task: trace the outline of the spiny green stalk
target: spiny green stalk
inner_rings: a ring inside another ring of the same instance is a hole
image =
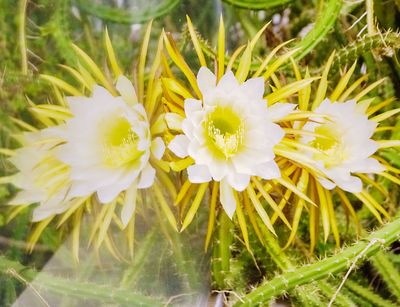
[[[342,307],[355,307],[357,306],[348,296],[343,293],[339,293],[336,297],[335,302],[335,306]],[[318,288],[323,292],[326,297],[331,298],[335,293],[336,289],[334,289],[332,285],[325,280],[318,283]]]
[[[55,6],[55,10],[48,24],[43,29],[43,34],[50,34],[54,40],[58,52],[61,57],[65,60],[67,64],[74,66],[76,65],[77,59],[76,55],[71,47],[72,43],[69,24],[68,22],[70,6],[70,0],[59,0]]]
[[[400,302],[400,275],[397,269],[390,260],[384,252],[381,251],[374,255],[371,259],[372,264],[386,284],[392,294],[397,297],[397,301]]]
[[[383,52],[387,54],[393,54],[396,50],[400,48],[400,33],[388,31],[384,33],[380,33],[370,36],[366,35],[360,38],[339,50],[335,55],[331,70],[330,71],[331,74],[337,71],[341,67],[347,64],[353,63],[356,59],[364,53],[369,52],[374,49],[382,48]]]
[[[352,246],[344,249],[336,255],[330,257],[312,264],[303,266],[295,270],[293,270],[276,277],[269,281],[264,283],[243,298],[243,303],[238,302],[235,306],[253,306],[268,301],[271,297],[279,295],[285,291],[289,291],[297,286],[328,277],[329,275],[344,271],[350,266],[354,260],[358,259],[360,253],[364,253],[365,258],[374,254],[383,246],[387,246],[395,241],[400,239],[400,217],[397,217],[394,221],[385,225],[379,230],[370,234],[368,237]]]
[[[292,263],[290,259],[284,252],[281,248],[278,242],[272,233],[262,228],[263,234],[265,239],[264,243],[266,248],[272,259],[282,272],[290,271],[294,269],[294,265]],[[322,304],[317,294],[318,290],[318,285],[311,284],[300,287],[296,287],[294,291],[295,297],[305,306],[321,306]]]
[[[316,286],[312,285],[303,285],[305,286],[297,287],[294,292],[294,295],[297,300],[301,305],[297,305],[299,306],[306,307],[317,307],[322,306],[324,305],[319,296],[318,289]]]
[[[280,247],[278,242],[277,241],[275,236],[270,232],[264,228],[261,228],[265,239],[264,242],[265,247],[269,255],[270,255],[272,259],[281,271],[283,271],[292,270],[294,267],[290,260]]]
[[[352,299],[357,305],[355,306],[370,307],[374,307],[371,303],[364,298],[349,290],[349,289],[345,287],[340,291],[342,292],[348,297]]]
[[[165,217],[157,209],[156,212],[159,221],[158,225],[161,226],[161,230],[167,240],[166,245],[168,249],[172,250],[174,262],[176,263],[176,270],[182,277],[182,282],[186,289],[186,291],[191,291],[194,289],[198,289],[200,285],[200,281],[198,272],[199,270],[199,266],[195,266],[194,261],[188,260],[194,258],[193,254],[188,255],[184,253],[185,247],[179,234],[174,230],[170,227],[169,223]]]
[[[256,10],[265,10],[270,9],[281,6],[288,3],[292,2],[294,0],[222,0],[225,2],[238,7],[247,9]]]
[[[150,6],[146,9],[142,10],[136,10],[134,9],[130,10],[115,8],[105,5],[100,4],[96,4],[92,2],[79,0],[77,1],[78,7],[84,11],[89,14],[97,17],[105,21],[107,21],[124,24],[144,23],[152,19],[155,19],[164,15],[171,11],[181,0],[163,0],[157,5]]]
[[[154,298],[147,297],[143,295],[133,293],[132,290],[112,288],[108,286],[103,286],[92,283],[87,283],[65,279],[60,277],[52,276],[46,273],[38,273],[32,269],[28,268],[17,262],[10,260],[3,256],[0,256],[0,273],[12,276],[16,274],[29,282],[34,279],[34,283],[35,287],[49,291],[52,293],[67,295],[73,297],[78,297],[87,300],[95,300],[104,303],[115,303],[124,306],[164,306],[163,302]]]
[[[343,1],[341,0],[329,0],[324,11],[322,15],[320,15],[316,21],[313,29],[298,43],[293,46],[295,48],[300,48],[299,52],[294,55],[295,59],[299,60],[309,53],[325,36],[333,26],[340,13],[342,7]],[[198,33],[197,35],[199,40],[202,48],[205,53],[209,56],[214,56],[215,52],[207,43]],[[251,69],[255,69],[257,64],[252,62]],[[226,57],[226,62],[228,62],[230,58]],[[237,64],[235,62],[234,66]]]
[[[147,256],[150,250],[157,239],[156,233],[157,227],[152,228],[146,235],[144,239],[140,241],[140,247],[135,253],[133,263],[129,267],[124,273],[121,283],[121,287],[128,288],[136,279],[140,271],[143,267]]]
[[[339,16],[341,9],[343,5],[343,0],[329,0],[326,5],[321,15],[319,15],[312,30],[298,43],[293,47],[297,48],[301,48],[299,52],[295,54],[294,58],[297,60],[301,59],[309,53],[326,35],[332,28],[336,20]]]
[[[212,271],[213,281],[215,282],[217,289],[225,289],[229,286],[229,282],[226,278],[230,270],[231,250],[231,245],[233,241],[233,224],[229,218],[223,210],[219,215],[218,232],[217,236],[214,241],[212,246],[213,250],[211,262],[212,267]]]
[[[367,288],[360,285],[355,282],[348,280],[345,285],[347,288],[359,296],[365,299],[370,302],[373,306],[382,307],[393,306],[393,302],[384,299]]]
[[[199,289],[201,285],[202,277],[200,273],[201,269],[199,265],[196,265],[196,257],[188,251],[187,246],[189,243],[183,241],[181,236],[169,226],[168,222],[165,220],[164,222],[169,231],[171,235],[172,241],[170,247],[173,252],[173,256],[176,263],[177,272],[181,275],[185,286],[186,291],[191,291]]]

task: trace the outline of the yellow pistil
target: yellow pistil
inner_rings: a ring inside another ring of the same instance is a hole
[[[132,130],[131,125],[127,119],[120,116],[119,118],[111,120],[106,127],[103,142],[104,159],[106,164],[111,167],[119,167],[127,163],[134,162],[143,154],[143,151],[139,151],[137,147],[139,138],[136,133]]]
[[[205,125],[208,142],[209,147],[217,154],[226,159],[230,158],[238,152],[243,142],[244,126],[239,116],[229,108],[225,107],[217,107],[216,109],[208,114]]]

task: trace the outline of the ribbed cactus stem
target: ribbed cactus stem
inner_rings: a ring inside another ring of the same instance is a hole
[[[266,248],[272,259],[282,272],[292,271],[295,267],[292,263],[290,259],[286,254],[279,244],[275,236],[269,231],[264,229],[263,234],[265,239],[264,243]],[[302,306],[321,306],[322,304],[319,298],[316,294],[319,285],[310,284],[299,287],[294,288],[294,296],[301,302]]]
[[[384,252],[381,251],[374,255],[371,259],[372,264],[379,274],[393,295],[396,296],[398,302],[400,302],[400,275],[397,269]]]
[[[295,56],[295,60],[299,60],[309,53],[327,34],[331,30],[339,16],[343,4],[343,0],[328,0],[325,7],[322,11],[321,9],[322,14],[320,14],[315,22],[315,24],[311,31],[307,33],[307,34],[298,44],[293,47],[301,49]]]
[[[12,276],[19,276],[23,279],[29,282],[34,279],[34,287],[40,291],[45,290],[52,293],[65,295],[78,298],[85,300],[92,300],[104,303],[109,303],[127,306],[163,306],[165,302],[139,294],[135,294],[132,290],[113,288],[92,283],[87,282],[87,283],[74,280],[70,280],[45,273],[38,273],[32,269],[28,268],[17,262],[10,260],[3,256],[0,256],[0,273]]]
[[[271,298],[279,295],[286,291],[289,291],[297,286],[305,284],[328,277],[329,275],[344,271],[352,265],[355,259],[358,259],[360,253],[363,253],[365,257],[371,256],[380,250],[383,246],[387,246],[395,241],[400,239],[400,219],[398,216],[394,221],[385,225],[377,231],[370,234],[369,236],[350,247],[344,249],[337,254],[313,264],[303,266],[299,268],[275,277],[271,280],[264,283],[243,298],[242,301],[237,302],[235,306],[252,306],[261,304],[267,301]],[[367,245],[370,248],[366,249]]]
[[[334,59],[330,73],[334,73],[341,67],[347,64],[353,63],[358,57],[365,53],[377,48],[383,48],[387,54],[392,54],[395,50],[400,48],[400,33],[396,32],[391,32],[389,31],[385,33],[380,33],[370,36],[364,36],[356,40],[350,44],[344,47],[337,52]]]
[[[355,282],[348,280],[346,283],[346,287],[360,297],[371,303],[373,306],[380,307],[394,306],[392,302],[384,299],[370,290],[366,287],[360,285]]]
[[[220,212],[219,216],[217,232],[217,236],[214,241],[213,246],[213,252],[211,262],[213,279],[218,289],[226,289],[230,287],[227,284],[227,275],[230,271],[231,251],[231,246],[233,239],[233,224],[225,212]]]
[[[356,307],[357,305],[348,296],[341,292],[337,294],[336,293],[335,306],[342,307]],[[318,288],[323,292],[326,297],[331,298],[335,295],[336,288],[335,288],[329,283],[325,280],[324,281],[320,281],[318,284]]]

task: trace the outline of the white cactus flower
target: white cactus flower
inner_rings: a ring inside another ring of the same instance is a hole
[[[276,144],[280,142],[284,135],[283,129],[272,121],[292,112],[293,104],[277,104],[270,108],[267,107],[267,102],[263,99],[264,89],[264,78],[252,78],[241,84],[237,80],[231,71],[227,72],[217,83],[216,77],[209,69],[202,67],[197,76],[197,82],[202,95],[202,100],[186,99],[184,105],[186,117],[181,122],[172,116],[165,116],[173,122],[167,125],[183,129],[183,134],[178,135],[169,143],[169,149],[179,157],[183,158],[189,156],[194,160],[194,164],[187,168],[189,180],[193,183],[199,183],[208,182],[212,180],[220,182],[220,201],[229,217],[233,216],[236,206],[233,190],[242,191],[248,186],[251,176],[258,176],[265,179],[270,179],[280,177],[280,171],[274,159],[275,155],[273,149]]]
[[[142,189],[152,186],[155,176],[155,170],[150,164],[149,159],[152,154],[155,159],[161,159],[165,148],[163,141],[160,137],[152,139],[149,122],[142,104],[138,103],[134,89],[129,80],[122,76],[118,80],[116,86],[122,96],[115,97],[101,86],[95,86],[92,97],[66,97],[73,117],[66,122],[62,135],[66,142],[58,148],[57,156],[62,161],[70,166],[72,184],[70,194],[74,196],[80,196],[89,195],[96,192],[100,203],[109,203],[116,199],[120,193],[132,187]],[[122,211],[122,221],[126,225],[133,213],[134,207]]]
[[[310,145],[320,151],[312,155],[316,166],[325,174],[327,178],[319,178],[320,183],[327,189],[333,189],[336,185],[347,192],[357,193],[362,191],[362,182],[360,178],[350,175],[353,173],[379,173],[384,171],[384,167],[375,159],[371,157],[378,149],[378,144],[371,138],[377,126],[376,122],[369,120],[362,107],[356,104],[354,100],[343,102],[332,102],[326,98],[314,112],[318,114],[328,115],[326,119],[317,119],[307,122],[302,129],[312,132],[322,136],[306,136],[302,138],[302,142]]]

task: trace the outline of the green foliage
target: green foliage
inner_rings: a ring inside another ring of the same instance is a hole
[[[275,296],[280,295],[289,290],[297,286],[328,277],[330,274],[334,274],[348,269],[352,263],[357,261],[359,257],[373,255],[383,247],[388,246],[392,243],[400,239],[400,216],[396,220],[384,226],[379,230],[371,234],[364,240],[357,243],[356,244],[341,251],[335,255],[309,265],[303,266],[278,276],[260,286],[249,294],[243,298],[243,302],[236,305],[241,306],[251,306],[268,300]]]
[[[294,0],[224,0],[225,2],[238,7],[246,9],[259,10],[266,10],[281,6],[282,6],[293,1]]]
[[[154,6],[150,5],[146,8],[141,10],[128,10],[121,8],[111,7],[106,5],[98,4],[88,1],[77,0],[77,3],[80,9],[87,13],[100,18],[105,21],[127,24],[140,23],[144,23],[152,19],[158,18],[169,13],[181,0],[166,0],[158,1],[159,3]]]
[[[62,244],[66,235],[53,226],[46,230],[33,254],[27,254],[25,241],[31,228],[29,208],[9,223],[6,219],[10,209],[5,204],[16,191],[10,186],[0,186],[0,306],[11,306],[18,296],[34,278],[39,290],[67,297],[65,306],[73,304],[67,299],[92,300],[104,304],[160,306],[167,303],[170,297],[211,290],[226,291],[227,298],[238,305],[266,305],[276,299],[295,306],[325,306],[331,300],[352,263],[358,264],[336,296],[334,306],[388,306],[400,303],[400,257],[395,251],[383,250],[399,239],[400,223],[399,217],[384,226],[377,225],[355,199],[351,199],[358,216],[362,217],[365,229],[379,228],[374,232],[361,238],[352,246],[357,235],[355,228],[335,199],[335,208],[344,242],[342,249],[336,250],[332,241],[318,241],[315,255],[310,255],[306,243],[309,239],[307,219],[301,221],[298,234],[293,245],[283,251],[275,236],[268,232],[261,233],[263,244],[259,243],[258,235],[252,226],[248,228],[251,250],[247,250],[243,243],[241,230],[222,213],[214,232],[214,239],[207,254],[202,249],[204,233],[205,217],[199,217],[199,223],[183,234],[171,232],[161,217],[158,225],[148,225],[146,219],[138,224],[137,242],[133,259],[123,259],[112,267],[117,273],[111,278],[107,269],[91,277],[94,259],[86,259],[78,266],[81,270],[78,281],[47,273],[39,274],[39,269]],[[187,47],[188,30],[185,26],[185,14],[190,15],[196,28],[204,37],[198,36],[203,53],[210,58],[217,52],[210,47],[215,45],[219,13],[225,17],[227,46],[229,51],[244,43],[276,14],[281,18],[268,27],[256,49],[259,55],[252,63],[251,70],[256,70],[262,58],[283,41],[295,39],[287,48],[300,48],[294,58],[304,76],[306,66],[316,75],[324,70],[323,64],[333,50],[337,49],[328,80],[339,80],[343,68],[358,60],[354,78],[362,77],[361,67],[364,63],[372,81],[386,76],[386,82],[375,93],[381,101],[394,95],[400,97],[400,65],[398,59],[400,44],[400,4],[398,0],[374,1],[374,11],[378,24],[376,33],[366,33],[365,2],[328,0],[318,1],[292,0],[224,0],[223,2],[186,0],[141,1],[142,6],[133,10],[127,6],[117,7],[116,1],[52,0],[29,0],[26,11],[20,9],[24,1],[2,0],[0,6],[0,147],[15,148],[19,144],[10,135],[17,130],[10,117],[15,117],[40,126],[31,118],[26,96],[36,103],[52,101],[51,87],[38,78],[39,74],[52,74],[72,82],[73,78],[57,64],[77,65],[77,60],[70,43],[78,44],[93,57],[100,66],[105,62],[103,30],[107,26],[121,65],[128,75],[136,68],[140,37],[144,29],[131,29],[130,24],[142,24],[154,19],[154,33],[151,37],[149,47],[151,58],[157,46],[158,35],[163,28],[182,38],[178,48],[184,52],[191,67],[198,65],[194,51]],[[380,154],[395,167],[400,168],[399,149],[386,149]],[[398,190],[387,184],[391,200],[383,199],[393,212],[399,211]],[[397,118],[392,124],[395,130],[384,132],[389,138],[398,140],[400,135],[400,122]],[[294,78],[291,66],[286,64],[276,78]],[[13,170],[2,155],[0,161],[2,175],[12,174]],[[277,222],[277,232],[280,240],[288,237],[288,230]],[[27,73],[23,68],[22,40],[26,40]],[[302,39],[299,35],[307,26],[310,30]],[[372,277],[379,279],[379,285],[369,283]],[[371,271],[361,265],[365,262],[370,263]],[[69,256],[64,256],[64,262],[71,261]],[[25,20],[25,27],[21,28],[21,20]]]

